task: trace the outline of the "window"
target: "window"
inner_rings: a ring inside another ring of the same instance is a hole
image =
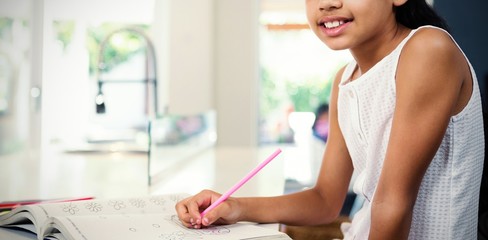
[[[50,144],[62,143],[69,147],[81,145],[86,142],[125,139],[133,139],[138,132],[131,127],[145,124],[145,94],[146,88],[141,84],[103,84],[103,92],[106,98],[106,114],[96,114],[96,98],[98,90],[97,70],[100,53],[100,44],[110,34],[120,29],[128,27],[138,28],[150,32],[154,18],[154,1],[116,1],[112,0],[94,1],[69,1],[49,0],[44,2],[45,8],[44,16],[45,40],[42,47],[46,53],[43,60],[44,81],[42,85],[43,91],[43,142]],[[102,77],[115,82],[128,81],[143,81],[145,74],[143,69],[145,65],[144,52],[147,49],[143,40],[131,32],[114,35],[103,52],[103,58],[106,64]]]
[[[285,7],[277,2],[270,5],[271,10],[264,5],[260,18],[261,25],[260,40],[261,82],[260,103],[260,130],[259,137],[260,144],[289,143],[294,142],[294,134],[289,125],[289,115],[293,112],[314,112],[321,103],[328,103],[333,78],[338,69],[351,59],[349,51],[334,51],[329,49],[315,36],[313,32],[309,29],[304,10],[300,9],[301,5],[290,4]]]

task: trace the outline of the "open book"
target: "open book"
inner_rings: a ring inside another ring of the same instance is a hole
[[[228,240],[235,239],[291,239],[284,233],[268,228],[261,227],[255,224],[239,223],[231,225],[215,226],[203,229],[190,229],[183,226],[179,221],[176,215],[175,206],[176,202],[188,196],[187,194],[170,194],[166,195],[138,197],[139,198],[109,199],[98,199],[82,201],[37,204],[18,207],[7,213],[0,215],[0,229],[5,228],[13,229],[31,234],[33,239],[61,240],[65,239],[69,240],[82,239],[99,240],[116,239],[120,240],[129,239],[159,240],[222,239]]]

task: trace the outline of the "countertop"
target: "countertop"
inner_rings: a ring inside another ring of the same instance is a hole
[[[276,150],[276,147],[253,148],[228,148],[210,147],[182,160],[176,164],[171,165],[155,178],[152,185],[148,186],[148,154],[130,152],[122,153],[70,153],[55,151],[43,153],[40,161],[29,155],[0,157],[0,201],[10,201],[30,199],[52,199],[85,197],[106,198],[125,197],[185,192],[193,195],[203,189],[212,189],[219,192],[227,191],[232,186]],[[283,194],[284,188],[284,156],[288,151],[285,150],[280,154],[232,196],[270,196]],[[32,239],[33,235],[25,234],[7,229],[0,229],[0,239]],[[278,224],[269,224],[264,226],[276,229]],[[178,154],[177,150],[173,149],[174,154]]]
[[[253,148],[211,147],[172,165],[156,178],[151,186],[148,185],[148,154],[136,153],[68,153],[56,151],[43,152],[40,161],[35,161],[33,157],[27,156],[1,156],[0,161],[0,201],[10,201],[26,199],[49,199],[85,197],[89,196],[97,198],[126,197],[181,192],[194,194],[203,189],[212,189],[222,193],[231,187],[259,163],[276,150],[276,147]],[[236,192],[233,196],[268,196],[283,194],[285,180],[283,155],[287,154],[285,148],[282,153],[252,179]]]

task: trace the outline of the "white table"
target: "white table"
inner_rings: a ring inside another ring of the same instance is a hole
[[[14,156],[0,158],[0,201],[11,201],[25,199],[43,199],[70,198],[90,196],[101,198],[124,197],[182,192],[194,194],[205,188],[221,192],[226,191],[269,155],[275,151],[275,147],[258,148],[210,148],[199,153],[179,164],[172,165],[152,186],[147,186],[147,156],[143,154],[126,153],[82,154],[69,154],[53,151],[44,153],[40,162],[33,161],[30,157]],[[282,194],[284,189],[284,168],[283,156],[287,154],[285,150],[233,195],[235,196],[270,196]],[[0,228],[0,239],[32,239],[30,235],[16,233]]]

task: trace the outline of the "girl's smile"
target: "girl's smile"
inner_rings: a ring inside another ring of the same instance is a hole
[[[342,17],[330,16],[332,17],[325,17],[321,19],[318,23],[318,27],[320,30],[322,32],[329,37],[334,37],[338,36],[343,33],[348,26],[349,26],[352,21],[352,19],[350,19]]]

